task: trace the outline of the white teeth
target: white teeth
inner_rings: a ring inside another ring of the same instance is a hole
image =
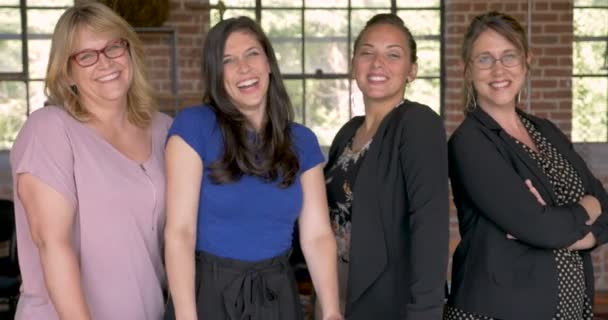
[[[371,76],[369,77],[368,77],[370,81],[383,81],[387,79],[387,77],[381,76]]]
[[[503,81],[499,82],[492,82],[490,85],[495,88],[502,88],[508,86],[510,82],[508,81]]]
[[[241,88],[251,86],[257,83],[259,81],[256,79],[249,79],[251,80],[246,80],[237,84],[237,87]]]
[[[115,79],[118,78],[118,77],[120,73],[119,72],[115,72],[108,75],[101,77],[96,80],[104,82],[106,81],[110,81]]]

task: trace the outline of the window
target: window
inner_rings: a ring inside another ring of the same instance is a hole
[[[577,142],[608,142],[608,2],[604,0],[575,0],[573,16],[574,32],[573,55],[573,76],[572,80],[573,96],[573,108],[572,141]]]
[[[296,112],[296,120],[315,130],[321,145],[328,146],[339,128],[354,115],[363,113],[361,95],[349,72],[353,42],[367,20],[377,13],[392,12],[400,16],[413,33],[418,45],[419,70],[417,78],[406,91],[407,98],[429,105],[439,113],[441,109],[441,16],[441,0],[229,0],[223,1],[211,0],[211,26],[220,21],[220,8],[225,9],[224,18],[246,15],[259,21],[273,44],[287,88]]]
[[[47,1],[39,0],[28,0],[26,5],[26,0],[0,0],[0,55],[3,59],[0,59],[0,149],[10,149],[18,131],[29,113],[38,108],[42,107],[45,99],[43,82],[50,48],[50,38],[57,20],[67,7],[73,4],[73,0],[54,0],[50,6]]]

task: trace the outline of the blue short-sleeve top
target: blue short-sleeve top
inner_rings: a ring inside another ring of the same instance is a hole
[[[204,165],[199,200],[196,249],[223,257],[251,261],[258,261],[279,255],[291,248],[293,227],[302,207],[302,189],[300,179],[301,174],[323,162],[324,158],[315,135],[311,130],[299,124],[293,123],[291,129],[293,143],[300,165],[300,170],[294,183],[286,188],[280,188],[277,181],[269,183],[258,177],[245,175],[237,182],[224,184],[216,184],[211,181],[209,166],[223,155],[223,137],[217,122],[215,112],[211,107],[204,105],[186,108],[178,113],[168,134],[179,136],[198,153]]]

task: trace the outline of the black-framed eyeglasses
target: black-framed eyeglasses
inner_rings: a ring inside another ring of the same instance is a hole
[[[98,62],[100,53],[103,53],[107,58],[111,59],[115,59],[124,55],[129,45],[128,41],[124,39],[117,39],[109,43],[103,48],[99,50],[92,49],[88,49],[75,53],[70,56],[70,59],[74,60],[79,66],[84,67],[88,67],[93,65]]]
[[[497,63],[495,62],[500,61],[503,66],[508,68],[517,66],[522,63],[522,55],[515,53],[507,53],[499,58],[495,58],[489,54],[482,54],[476,57],[472,60],[473,65],[477,68],[483,70],[492,68]]]

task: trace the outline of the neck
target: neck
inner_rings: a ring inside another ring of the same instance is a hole
[[[246,118],[256,132],[259,132],[264,122],[265,116],[265,108],[255,108],[257,109],[244,110],[240,110]]]
[[[126,100],[124,101],[120,101],[109,103],[104,103],[103,105],[95,103],[88,103],[83,101],[83,105],[92,115],[91,125],[95,127],[110,127],[123,128],[129,125]]]
[[[482,108],[485,112],[489,114],[502,128],[510,132],[514,130],[518,130],[520,127],[520,121],[516,111],[515,106],[509,108]]]
[[[385,101],[375,101],[368,99],[364,99],[365,111],[365,119],[363,125],[366,131],[375,131],[379,125],[386,115],[396,107],[403,99],[393,99]]]

